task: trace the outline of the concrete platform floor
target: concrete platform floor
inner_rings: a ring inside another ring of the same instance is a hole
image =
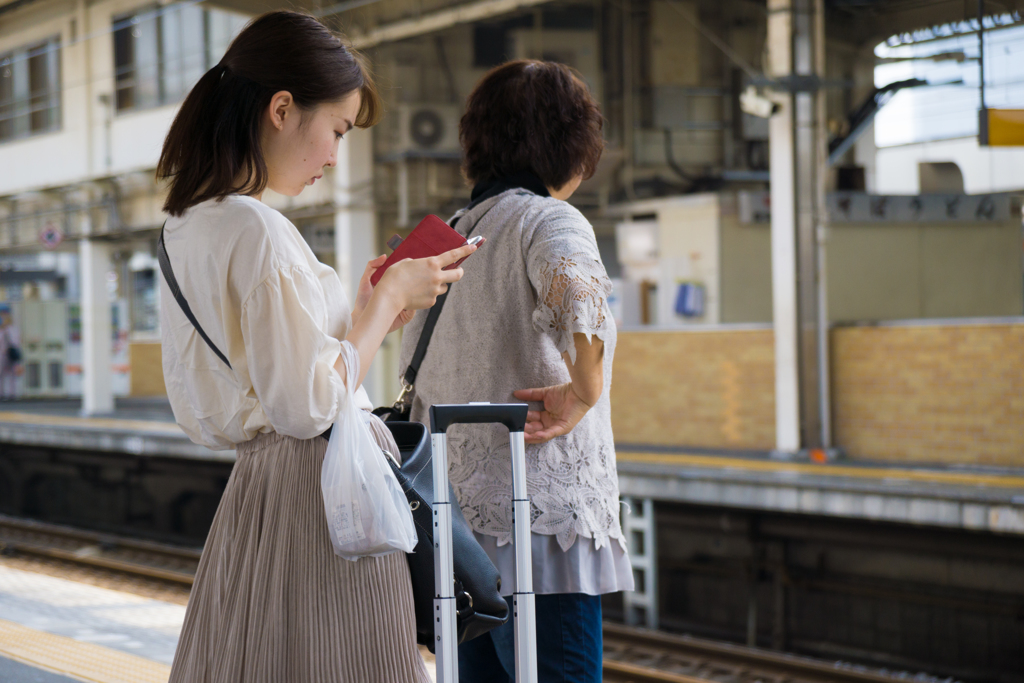
[[[42,669],[5,657],[0,657],[0,681],[7,683],[77,683],[77,680]]]
[[[174,417],[168,400],[162,396],[151,398],[116,398],[114,412],[95,415],[91,417],[174,422]],[[82,417],[82,399],[21,399],[12,401],[0,400],[0,412],[8,411],[71,417]]]
[[[186,610],[184,606],[125,592],[0,565],[0,681],[7,683],[61,683],[84,680],[100,683],[166,683]],[[423,651],[429,676],[434,677],[433,657]]]

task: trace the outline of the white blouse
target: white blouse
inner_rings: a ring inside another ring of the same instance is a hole
[[[195,443],[223,451],[267,431],[304,439],[315,437],[333,424],[347,395],[342,379],[334,367],[351,324],[351,311],[336,271],[318,261],[294,225],[280,213],[251,197],[232,195],[220,200],[208,200],[167,221],[163,235],[170,262],[181,291],[204,331],[232,364],[230,369],[203,340],[181,310],[164,280],[161,285],[161,328],[164,377],[176,421]],[[361,386],[355,394],[360,408],[373,407]]]

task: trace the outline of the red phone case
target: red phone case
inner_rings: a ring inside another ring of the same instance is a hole
[[[384,263],[371,277],[371,285],[376,286],[386,270],[395,263],[402,260],[424,258],[438,255],[467,244],[467,239],[449,226],[437,216],[429,215],[421,221],[407,238],[401,242]],[[446,270],[457,267],[465,258],[445,268]]]

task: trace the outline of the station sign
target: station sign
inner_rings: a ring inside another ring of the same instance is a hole
[[[886,195],[872,195],[850,192],[837,192],[828,194],[829,220],[834,223],[945,223],[950,222],[981,223],[1001,222],[1020,215],[1020,204],[1011,200],[1011,195],[1002,193],[970,195],[958,194]]]
[[[827,194],[828,222],[835,224],[892,223],[955,223],[978,224],[993,223],[1016,219],[1020,221],[1022,196],[1010,193],[995,193],[971,195],[961,194],[876,195],[860,192],[840,191]],[[769,225],[771,220],[770,195],[767,191],[737,192],[737,211],[741,223]]]

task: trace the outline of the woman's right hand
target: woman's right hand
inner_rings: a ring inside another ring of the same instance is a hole
[[[432,307],[439,296],[447,291],[449,285],[461,279],[463,275],[462,267],[449,270],[442,269],[473,253],[477,249],[477,245],[465,245],[438,256],[419,259],[405,259],[389,267],[378,284],[376,290],[386,294],[391,298],[404,310],[418,310]]]

